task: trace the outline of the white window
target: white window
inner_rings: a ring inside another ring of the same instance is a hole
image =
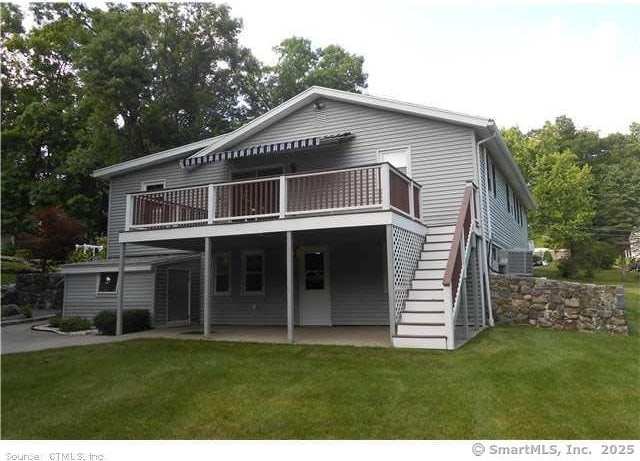
[[[231,292],[231,252],[219,252],[221,253],[216,253],[214,261],[214,295],[229,295]]]
[[[98,274],[97,293],[108,293],[113,294],[117,292],[118,280],[118,272],[105,272]]]
[[[261,250],[251,250],[242,252],[242,294],[249,295],[261,295],[265,293],[265,261],[264,252]]]
[[[141,185],[141,190],[144,191],[150,191],[148,192],[162,190],[166,188],[166,180],[162,179],[164,180],[143,181]]]
[[[385,162],[389,163],[396,168],[409,177],[411,177],[411,152],[410,147],[405,147],[384,149],[377,150],[378,162]]]

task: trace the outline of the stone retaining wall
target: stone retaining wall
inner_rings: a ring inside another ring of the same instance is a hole
[[[566,330],[589,331],[601,331],[613,334],[628,335],[628,325],[624,308],[623,286],[585,284],[530,277],[511,276],[491,274],[491,290],[492,304],[495,321],[504,323],[527,324],[538,327]]]

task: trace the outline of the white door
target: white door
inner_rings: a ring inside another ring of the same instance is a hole
[[[329,248],[325,245],[320,247],[301,247],[298,257],[299,301],[301,316],[300,325],[318,325],[331,326],[331,299],[329,266]]]

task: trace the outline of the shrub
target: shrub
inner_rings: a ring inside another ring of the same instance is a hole
[[[550,251],[546,250],[543,255],[543,260],[548,263],[550,263],[554,260]]]
[[[31,318],[33,314],[32,313],[32,309],[31,305],[27,304],[27,305],[20,306],[18,310],[19,310],[20,314],[21,314],[26,318]]]
[[[15,305],[11,305],[11,304],[6,306],[2,306],[1,311],[1,315],[2,317],[6,317],[16,315],[19,313],[18,307]]]
[[[146,330],[151,328],[151,321],[149,311],[142,309],[130,309],[124,310],[123,317],[123,333],[128,333]],[[97,314],[94,320],[95,327],[103,334],[108,335],[115,335],[116,331],[116,310],[103,310]]]
[[[56,316],[49,319],[49,321],[48,325],[51,327],[58,328],[60,327],[60,323],[62,319],[63,318],[59,315],[56,315]]]
[[[0,249],[0,253],[4,256],[15,256],[16,250],[14,243],[10,241],[7,241],[9,242],[4,243]]]
[[[79,317],[67,317],[60,320],[58,328],[62,331],[65,332],[88,330],[92,328],[91,322],[85,318]]]

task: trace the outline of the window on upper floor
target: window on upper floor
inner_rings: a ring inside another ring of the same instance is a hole
[[[284,172],[284,166],[277,166],[275,167],[267,167],[255,169],[232,171],[231,176],[231,180],[255,179],[265,177],[282,175]]]
[[[165,189],[166,185],[166,181],[164,180],[158,180],[156,181],[146,181],[142,183],[142,191],[149,191],[147,192],[157,191]]]
[[[492,184],[493,184],[491,176],[491,167],[490,169],[491,163],[487,157],[486,167],[487,187],[488,192],[492,192]]]
[[[510,189],[508,185],[509,184],[505,184],[506,199],[507,207],[508,212],[511,212],[511,204]]]
[[[495,164],[491,163],[492,168],[492,172],[493,188],[494,198],[498,197],[497,196],[497,190],[496,173]]]
[[[410,147],[401,147],[395,148],[381,149],[377,151],[378,162],[387,162],[409,177],[411,177],[411,154]]]

